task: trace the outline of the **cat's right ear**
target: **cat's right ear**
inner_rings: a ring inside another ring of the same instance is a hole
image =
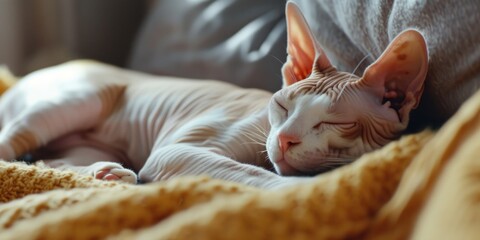
[[[393,108],[397,110],[400,118],[402,122],[408,123],[409,116],[409,112],[418,106],[425,84],[426,77],[428,69],[428,50],[426,41],[422,34],[418,31],[413,29],[408,29],[398,34],[391,42],[379,58],[367,68],[358,83],[368,87],[373,95],[378,99],[378,102],[389,102]]]
[[[284,81],[284,87],[288,86],[292,84],[307,78],[312,73],[313,69],[320,71],[330,68],[331,64],[326,55],[315,39],[306,21],[298,6],[292,2],[287,2],[286,9],[287,33],[288,41],[287,50],[288,56],[286,61],[282,68],[282,73]]]

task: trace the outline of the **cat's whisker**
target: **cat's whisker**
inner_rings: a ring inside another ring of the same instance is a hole
[[[247,137],[256,141],[259,141],[264,142],[267,137],[268,134],[264,127],[258,123],[251,123],[251,125],[254,129],[256,131],[240,131],[243,129],[238,129],[240,133]]]
[[[254,139],[248,139],[252,141],[248,141],[241,143],[245,145],[248,144],[252,144],[257,145],[266,146],[266,144],[262,142],[257,141]]]
[[[282,61],[277,57],[271,54],[269,56],[273,58],[278,62],[279,62],[282,67],[284,63],[283,61]],[[273,73],[276,77],[277,75],[280,79],[281,78],[283,77],[281,73],[279,71],[276,71]]]
[[[262,144],[258,142],[245,142],[241,144],[246,145],[258,145],[265,146],[265,144]]]
[[[262,126],[256,124],[252,124],[256,131],[250,132],[242,132],[241,134],[250,140],[252,141],[250,142],[246,142],[243,144],[256,144],[264,146],[266,146],[266,142],[267,134],[263,127],[260,127]]]
[[[352,72],[350,76],[347,81],[348,82],[350,82],[352,77],[355,76],[355,73],[363,62],[369,57],[372,55],[368,54],[365,56],[364,56],[356,66]],[[347,85],[345,84],[342,88],[341,90],[337,96],[334,102],[337,102],[342,95]]]
[[[349,158],[332,158],[330,159],[326,159],[324,163],[324,164],[331,165],[341,166],[352,162],[353,160]]]
[[[247,142],[243,142],[243,144],[254,144],[264,146],[266,145],[265,140],[265,136],[263,136],[256,132],[242,132],[241,134],[247,138],[247,139],[251,141]]]
[[[271,161],[267,153],[265,156],[265,162],[270,163]],[[260,153],[268,152],[267,151],[266,149],[265,151],[261,151]]]
[[[242,144],[246,145],[247,144],[253,144],[258,145],[265,146],[265,144],[260,142],[252,141],[248,142],[243,142]]]
[[[343,93],[347,85],[345,84],[342,88],[338,95],[337,96],[334,102],[337,102],[339,100]]]
[[[260,153],[267,153],[269,151],[265,149],[265,150],[260,151]]]
[[[244,135],[248,138],[254,142],[250,142],[250,144],[257,144],[266,147],[266,140],[268,136],[268,134],[264,127],[256,123],[251,125],[257,130],[254,132],[243,132],[243,136]],[[263,154],[267,153],[267,150],[266,149],[258,152],[259,154]],[[268,153],[266,156],[267,157],[266,160],[269,161],[268,157]]]
[[[276,60],[282,65],[284,64],[284,61],[281,60],[277,57],[273,55],[269,55]]]
[[[355,73],[363,62],[368,58],[372,56],[369,54],[368,54],[364,56],[359,62],[354,69],[351,74],[354,75]]]
[[[266,135],[262,134],[264,133],[258,132],[242,132],[243,135],[247,137],[248,137],[253,140],[258,141],[264,142],[266,139]]]
[[[265,139],[268,135],[268,133],[264,127],[259,124],[255,123],[251,125],[258,131],[257,133],[264,135],[261,137],[265,137]]]
[[[346,164],[345,163],[345,162],[341,160],[337,160],[335,161],[329,161],[324,163],[324,164],[331,165],[335,165],[337,166]]]

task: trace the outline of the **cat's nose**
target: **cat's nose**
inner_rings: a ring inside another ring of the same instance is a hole
[[[295,145],[297,145],[301,143],[301,141],[299,137],[294,135],[286,134],[280,134],[278,135],[279,147],[282,153],[284,153],[291,147]]]

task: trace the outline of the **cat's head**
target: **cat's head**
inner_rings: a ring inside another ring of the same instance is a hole
[[[271,130],[267,140],[268,155],[278,173],[284,175],[297,175],[314,174],[352,161],[364,153],[378,148],[398,137],[408,124],[410,111],[418,105],[422,93],[427,70],[428,60],[426,44],[422,35],[414,30],[407,30],[398,35],[389,45],[380,57],[366,69],[362,77],[336,70],[332,65],[311,32],[302,14],[296,5],[289,2],[287,6],[288,58],[282,69],[285,88],[275,93],[270,103],[269,118]]]

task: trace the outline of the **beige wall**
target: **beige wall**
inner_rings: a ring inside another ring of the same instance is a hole
[[[130,52],[130,48],[146,11],[146,0],[14,0],[0,0],[0,64],[6,64],[17,74],[24,74],[36,69],[76,58],[91,58],[123,66]]]
[[[19,15],[20,10],[20,6],[17,1],[13,0],[4,0],[0,2],[0,64],[4,64],[8,63],[10,67],[17,71],[19,70],[22,59],[23,49],[19,46],[23,45],[22,40],[23,31],[21,30],[22,20]]]

